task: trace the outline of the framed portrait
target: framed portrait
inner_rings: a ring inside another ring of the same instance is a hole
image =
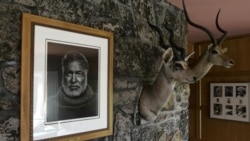
[[[210,86],[210,114],[211,118],[216,118],[220,119],[233,120],[238,121],[249,122],[250,117],[249,116],[249,105],[250,107],[249,100],[249,85],[250,83],[211,83]]]
[[[70,23],[51,19],[30,14],[23,13],[22,33],[21,88],[21,140],[87,140],[112,135],[113,131],[113,33]]]

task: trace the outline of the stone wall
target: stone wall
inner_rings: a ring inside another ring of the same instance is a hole
[[[113,32],[115,40],[114,45],[114,132],[113,136],[97,139],[95,140],[134,141],[152,141],[163,140],[174,135],[182,135],[184,141],[188,139],[188,108],[189,85],[178,84],[175,89],[168,110],[162,112],[162,113],[155,123],[138,124],[140,119],[139,119],[137,107],[139,97],[143,84],[151,83],[159,69],[161,56],[164,50],[158,44],[159,37],[157,33],[148,26],[147,21],[162,26],[168,26],[175,30],[175,42],[180,46],[187,46],[187,26],[182,12],[175,7],[169,4],[167,0],[69,0],[0,0],[0,102],[0,141],[11,140],[19,140],[20,131],[19,130],[20,108],[20,72],[21,39],[21,34],[22,12],[30,13],[41,16],[87,26],[107,31]],[[169,32],[164,32],[167,40],[169,36]]]

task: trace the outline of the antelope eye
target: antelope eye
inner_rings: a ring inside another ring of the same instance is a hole
[[[212,50],[212,54],[218,54],[218,51],[214,50]]]
[[[183,70],[183,66],[180,64],[176,63],[174,66],[174,70],[176,71],[177,70]]]

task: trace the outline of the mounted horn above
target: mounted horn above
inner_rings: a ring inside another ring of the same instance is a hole
[[[183,4],[184,13],[186,18],[186,19],[190,25],[194,27],[202,30],[207,33],[210,38],[210,40],[213,46],[220,46],[222,44],[226,37],[227,33],[227,31],[226,31],[220,27],[218,20],[219,20],[220,8],[219,10],[216,17],[216,26],[219,31],[223,33],[223,34],[218,41],[218,44],[212,32],[207,28],[201,25],[197,24],[190,20],[190,19],[187,12],[184,0],[182,0]]]
[[[223,33],[223,35],[219,38],[218,43],[216,40],[214,36],[210,30],[203,26],[195,23],[192,21],[191,20],[187,12],[184,0],[182,0],[184,12],[187,22],[192,26],[201,30],[208,34],[208,35],[210,38],[211,43],[208,47],[206,51],[200,56],[196,64],[192,67],[190,68],[196,73],[197,77],[197,80],[199,80],[206,75],[213,65],[222,66],[229,68],[233,66],[234,65],[234,61],[224,54],[227,50],[227,48],[222,48],[221,46],[225,39],[227,34],[227,31],[226,31],[220,27],[218,20],[219,19],[220,9],[218,12],[216,18],[216,26],[219,31]]]
[[[207,28],[201,25],[195,23],[191,21],[188,14],[186,9],[185,2],[184,1],[186,0],[182,0],[184,13],[187,21],[190,25],[194,27],[202,30],[207,33],[210,38],[210,40],[214,47],[215,46],[217,45],[217,41],[216,41],[212,32]],[[219,13],[218,11],[218,13],[217,16]]]
[[[185,60],[186,54],[184,53],[186,53],[184,48],[180,47],[174,43],[174,33],[172,29],[166,27],[166,28],[170,33],[170,41],[169,39],[170,45],[168,45],[165,43],[164,36],[162,29],[159,27],[150,23],[149,21],[148,23],[149,25],[159,33],[160,37],[159,43],[161,46],[162,47],[165,49],[169,48],[169,47],[173,49],[175,60]]]
[[[219,47],[224,41],[226,37],[227,33],[227,31],[226,31],[220,27],[218,20],[219,18],[220,10],[219,10],[216,17],[216,26],[219,31],[223,33],[223,34],[220,38],[218,42]]]

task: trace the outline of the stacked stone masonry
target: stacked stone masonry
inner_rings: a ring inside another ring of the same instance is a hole
[[[20,92],[21,56],[21,32],[22,14],[23,12],[86,26],[102,30],[109,31],[114,33],[114,91],[113,95],[114,99],[114,132],[112,136],[96,139],[93,140],[100,141],[159,141],[165,134],[164,138],[170,137],[181,130],[182,140],[188,140],[188,109],[189,86],[186,84],[178,84],[175,89],[172,97],[167,108],[165,109],[154,123],[141,123],[137,106],[139,98],[143,85],[152,83],[159,70],[161,58],[164,49],[159,46],[158,42],[159,38],[158,33],[151,29],[148,25],[147,21],[162,26],[160,27],[168,26],[174,29],[175,42],[180,46],[186,47],[187,43],[187,26],[182,11],[173,6],[166,0],[69,0],[0,0],[0,102],[0,141],[10,140],[16,141],[20,140],[20,129],[19,125],[20,117]],[[165,31],[166,38],[164,39],[168,42],[169,32]]]

